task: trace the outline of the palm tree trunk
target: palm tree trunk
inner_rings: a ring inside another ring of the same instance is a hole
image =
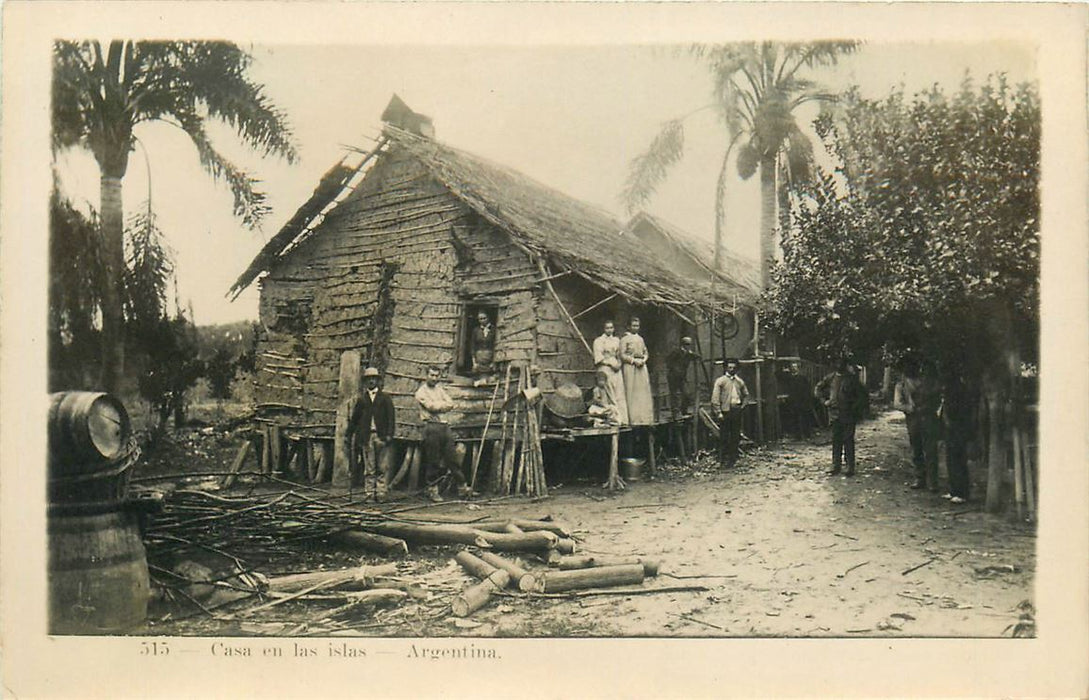
[[[770,273],[775,257],[775,235],[777,202],[776,171],[776,154],[764,155],[759,164],[761,192],[760,247],[760,266],[762,287],[766,290],[770,284]]]
[[[119,391],[124,363],[124,342],[121,288],[124,263],[122,186],[121,178],[103,174],[100,181],[101,234],[103,242],[105,277],[102,302],[102,360],[100,382],[103,390],[113,393]]]

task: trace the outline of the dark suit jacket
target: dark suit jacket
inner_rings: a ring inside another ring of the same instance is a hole
[[[358,444],[366,444],[370,437],[371,417],[378,437],[383,440],[389,440],[395,432],[395,411],[391,398],[379,389],[373,402],[365,389],[353,409],[350,425],[355,433]]]

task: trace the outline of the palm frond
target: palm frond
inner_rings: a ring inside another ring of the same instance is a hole
[[[648,201],[665,178],[669,168],[681,159],[684,149],[684,126],[682,120],[677,119],[666,122],[647,150],[632,160],[629,173],[621,199],[628,212],[633,212]]]
[[[244,225],[251,228],[258,226],[263,217],[271,210],[265,201],[265,194],[256,190],[255,186],[258,182],[227,159],[214,148],[205,131],[203,123],[194,113],[185,112],[176,115],[181,128],[187,133],[197,150],[202,167],[216,180],[226,182],[234,198],[233,213],[242,219]]]

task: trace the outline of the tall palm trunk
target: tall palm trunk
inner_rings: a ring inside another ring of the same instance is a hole
[[[102,390],[113,393],[119,390],[124,364],[124,343],[121,289],[124,264],[122,186],[121,176],[109,175],[103,172],[100,182],[101,232],[102,238],[105,275],[102,303],[102,360],[100,381]]]
[[[775,153],[762,156],[759,167],[760,177],[761,216],[760,221],[760,267],[762,287],[766,290],[770,284],[770,274],[775,256],[775,236],[777,200],[776,163]]]

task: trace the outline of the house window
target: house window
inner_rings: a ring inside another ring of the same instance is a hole
[[[464,304],[461,318],[457,368],[457,374],[464,376],[471,376],[487,374],[493,372],[497,333],[498,302],[475,300]]]

